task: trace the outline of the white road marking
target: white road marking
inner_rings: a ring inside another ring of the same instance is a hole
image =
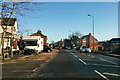
[[[85,63],[82,59],[78,59],[84,64],[87,65],[87,63]]]
[[[116,68],[120,67],[120,66],[109,65],[97,64],[89,64],[92,65],[100,66],[111,67],[118,67]]]
[[[93,59],[81,59],[84,60],[88,61],[92,60],[93,62]]]
[[[104,72],[103,74],[105,74],[113,76],[118,76],[116,77],[120,76],[120,74],[118,74],[108,73]]]
[[[91,60],[89,59],[81,59],[84,60]]]
[[[84,64],[87,65],[87,63],[85,63],[82,59],[78,59]],[[74,56],[77,58],[77,56],[75,54]],[[72,52],[71,54],[73,54]]]
[[[79,58],[80,61],[85,65],[87,65],[87,63],[83,61],[83,60]],[[73,54],[77,59],[77,56],[72,53],[70,54]]]
[[[93,58],[94,58],[94,56],[90,56]]]
[[[73,54],[72,52],[71,54]]]
[[[109,56],[99,55],[99,56],[111,59],[118,60],[120,59],[113,57]]]
[[[74,56],[77,58],[77,56],[75,54]]]
[[[110,80],[108,78],[96,70],[93,71],[95,72],[105,79],[108,80]]]
[[[117,65],[117,63],[110,61],[100,58],[102,61],[105,61],[110,63],[113,64]]]

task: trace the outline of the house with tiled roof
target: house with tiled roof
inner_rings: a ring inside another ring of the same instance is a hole
[[[1,17],[0,17],[0,23],[2,24],[0,25],[0,43],[2,41],[3,32],[4,30],[2,30],[6,28],[7,25],[6,33],[4,37],[4,46],[3,47],[4,49],[10,49],[12,44],[12,47],[13,48],[12,51],[16,51],[17,50],[18,52],[19,49],[17,45],[17,42],[19,40],[20,37],[19,37],[19,35],[18,35],[18,24],[17,24],[17,19],[16,18],[10,18],[10,22],[8,23],[9,18],[3,18],[1,19]],[[1,46],[0,48],[2,48],[2,45],[0,45]],[[15,42],[13,43],[13,42]],[[7,23],[8,23],[8,24]],[[2,26],[1,25],[2,25]],[[3,28],[2,28],[3,27]],[[14,45],[14,46],[13,46]],[[0,49],[1,50],[1,49]],[[1,51],[0,51],[1,52]],[[5,52],[5,51],[4,52]]]
[[[43,35],[41,31],[42,30],[38,30],[35,34],[34,32],[32,35],[29,36],[41,36],[39,37],[43,38],[43,45],[48,45],[47,42],[47,36]]]
[[[89,47],[93,51],[94,48],[94,51],[98,51],[98,40],[91,35],[91,33],[89,33],[88,35],[85,35],[83,36],[77,40],[77,47],[79,47],[80,48],[81,46],[86,46],[86,47]],[[93,44],[93,42],[95,43]],[[94,40],[94,41],[93,41]],[[93,46],[94,45],[94,46]]]
[[[7,25],[7,30],[6,33],[5,38],[4,42],[5,40],[4,44],[4,48],[9,47],[10,47],[11,43],[10,45],[11,41],[11,36],[16,40],[20,38],[18,35],[18,28],[17,19],[15,18],[11,18],[10,20],[10,24],[9,22],[8,26],[7,23],[9,19],[10,18],[2,18],[2,22],[1,22],[3,27],[5,28],[6,26]],[[3,33],[3,29],[4,28],[0,27],[0,35],[4,34]],[[0,19],[1,19],[1,18],[0,17]]]

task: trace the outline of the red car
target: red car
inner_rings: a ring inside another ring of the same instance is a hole
[[[62,47],[58,47],[58,49],[62,49]]]

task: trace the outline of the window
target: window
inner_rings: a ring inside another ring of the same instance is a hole
[[[85,42],[87,41],[83,41],[81,42]]]
[[[26,44],[26,46],[37,46],[37,41],[27,41]]]
[[[86,48],[86,46],[83,46],[83,48]]]
[[[96,44],[96,41],[95,42]]]
[[[97,47],[94,48],[97,49]]]
[[[91,48],[93,49],[93,45]]]

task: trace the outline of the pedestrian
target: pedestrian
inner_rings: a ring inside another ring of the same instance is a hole
[[[20,50],[19,54],[23,54],[24,53],[25,41],[24,42],[22,35],[19,42],[19,50]]]

